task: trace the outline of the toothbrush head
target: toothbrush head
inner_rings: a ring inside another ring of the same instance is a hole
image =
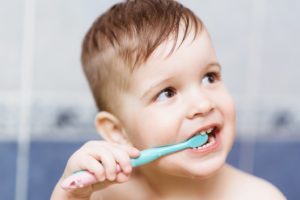
[[[193,148],[199,147],[205,144],[208,140],[208,135],[206,134],[199,134],[201,135],[197,135],[193,137],[186,141],[187,142],[189,147],[192,148]]]

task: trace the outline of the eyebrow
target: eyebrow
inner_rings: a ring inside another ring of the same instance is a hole
[[[219,62],[211,62],[213,63],[209,63],[209,64],[205,66],[205,69],[209,68],[213,66],[217,66],[221,71],[222,69],[222,68]]]
[[[174,78],[176,76],[171,76],[167,78],[154,83],[151,85],[150,86],[148,90],[140,96],[142,97],[140,98],[144,98],[156,88],[165,83],[168,82]]]
[[[173,75],[171,76],[156,82],[151,85],[150,86],[148,90],[144,93],[141,96],[142,100],[144,98],[156,88],[165,83],[170,81],[171,80],[176,76]],[[203,66],[203,70],[206,70],[211,67],[216,66],[221,70],[222,70],[222,68],[219,62],[212,62],[208,64],[204,67]]]

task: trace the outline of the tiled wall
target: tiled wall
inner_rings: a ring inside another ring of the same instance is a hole
[[[81,71],[79,60],[80,46],[83,35],[94,19],[116,1],[76,0],[70,1],[48,0],[12,0],[8,1],[0,0],[0,141],[1,175],[0,199],[7,200],[35,200],[48,199],[55,183],[61,174],[68,156],[87,140],[98,138],[93,126],[93,121],[96,111],[86,82]],[[236,0],[220,1],[180,0],[197,13],[203,20],[211,33],[217,53],[223,67],[225,81],[236,102],[238,118],[238,136],[237,141],[227,161],[242,169],[271,181],[281,189],[289,199],[300,199],[300,193],[298,189],[300,178],[298,171],[300,146],[300,91],[299,87],[300,61],[298,55],[300,51],[300,26],[299,19],[300,2],[292,0],[281,1],[253,0],[242,1]]]

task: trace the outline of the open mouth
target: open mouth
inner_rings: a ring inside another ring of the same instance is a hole
[[[204,131],[200,131],[202,132],[198,134],[206,134],[208,135],[208,139],[206,143],[199,147],[193,148],[194,149],[203,150],[201,149],[206,149],[212,146],[216,143],[216,135],[219,130],[219,128],[215,126],[213,127],[208,129]]]

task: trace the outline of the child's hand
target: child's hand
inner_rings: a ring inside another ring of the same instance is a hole
[[[115,183],[121,183],[127,181],[132,170],[130,162],[130,158],[139,156],[139,152],[136,148],[126,145],[115,144],[104,141],[90,141],[85,144],[70,157],[66,166],[65,171],[62,177],[58,183],[52,195],[52,199],[62,199],[62,196],[69,197],[64,199],[77,199],[89,199],[90,195],[96,190],[100,190],[109,185]],[[69,190],[63,189],[61,186],[65,179],[80,170],[85,170],[94,175],[94,176],[98,182],[93,184],[88,184],[78,188],[70,187]]]

